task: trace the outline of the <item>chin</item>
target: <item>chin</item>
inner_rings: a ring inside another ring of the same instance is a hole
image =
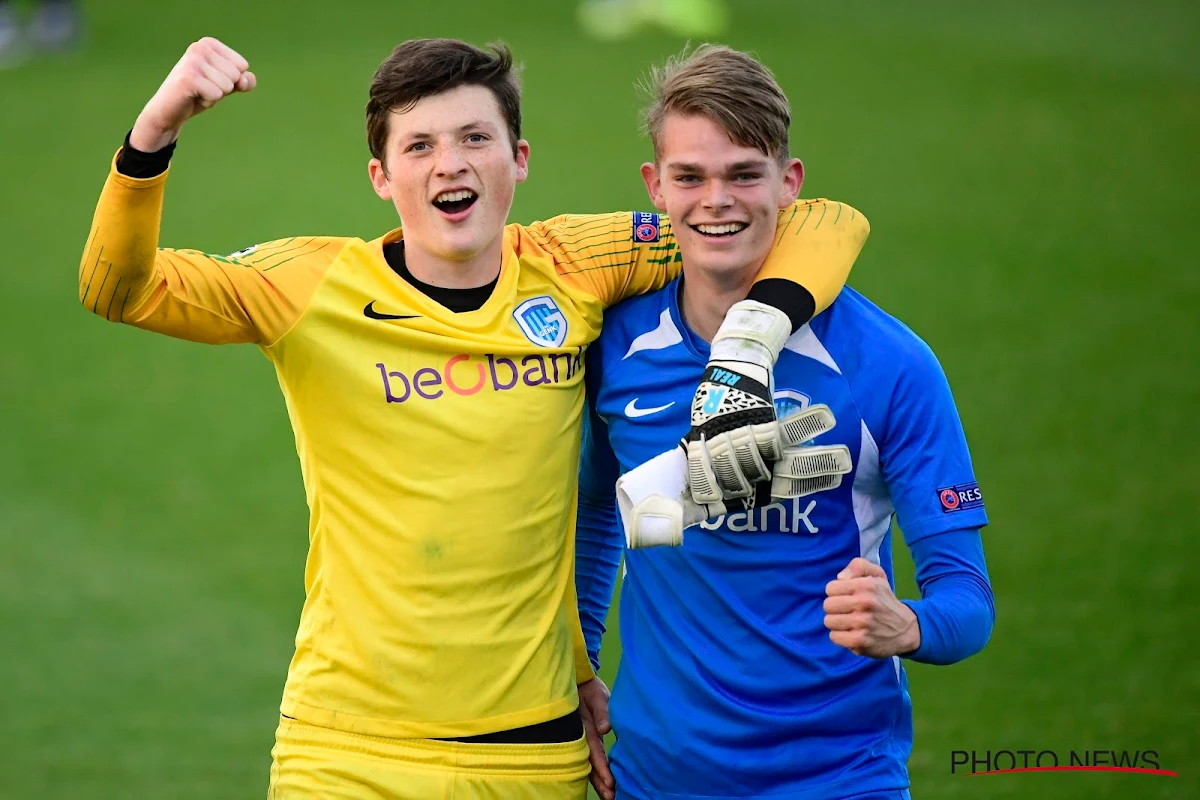
[[[751,262],[749,254],[739,251],[720,250],[704,252],[694,260],[707,271],[715,273],[723,273],[730,274],[738,272]]]
[[[470,258],[486,247],[485,237],[477,232],[458,229],[448,231],[444,229],[438,234],[439,249],[448,257],[458,260]]]

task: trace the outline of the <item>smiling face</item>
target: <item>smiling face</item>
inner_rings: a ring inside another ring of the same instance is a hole
[[[372,158],[368,170],[377,195],[393,202],[402,222],[406,252],[418,251],[440,262],[468,262],[496,251],[495,266],[499,265],[498,253],[516,185],[527,178],[529,146],[523,139],[513,144],[496,96],[486,86],[465,85],[420,99],[409,110],[390,112],[384,159]]]
[[[717,278],[732,280],[757,272],[772,247],[779,211],[795,203],[804,177],[801,162],[793,158],[784,163],[754,147],[737,144],[723,128],[705,115],[667,113],[657,136],[657,162],[642,165],[642,175],[651,198],[658,209],[670,215],[674,233],[684,258],[685,270],[701,270]]]

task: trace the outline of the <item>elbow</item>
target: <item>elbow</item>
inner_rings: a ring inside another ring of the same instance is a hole
[[[102,257],[102,251],[98,254],[86,253],[80,266],[78,286],[78,298],[81,305],[90,312],[112,322],[122,322],[126,308],[136,287],[136,283],[129,271]]]
[[[905,601],[916,614],[921,633],[921,641],[917,650],[906,656],[915,661],[942,666],[958,663],[982,651],[989,641],[993,630],[996,616],[993,592],[988,581],[974,578],[968,583],[962,584],[950,595],[942,595],[935,599],[927,598],[921,601]]]
[[[982,650],[990,640],[991,635],[994,629],[996,618],[995,598],[990,582],[982,581],[981,592],[985,607],[981,614],[980,627],[981,634],[977,648],[973,651],[972,655]]]
[[[111,288],[107,286],[112,263],[102,260],[103,247],[93,254],[94,247],[85,252],[80,264],[78,280],[78,298],[81,305],[94,314],[107,318],[109,302],[102,302],[102,298],[107,300],[106,290],[111,293]]]
[[[964,627],[967,635],[963,637],[963,646],[951,663],[964,660],[981,652],[989,642],[995,625],[996,614],[994,596],[990,584],[983,580],[978,587],[978,603]]]

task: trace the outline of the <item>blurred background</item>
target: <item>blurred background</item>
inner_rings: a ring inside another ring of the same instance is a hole
[[[181,139],[168,191],[161,243],[223,253],[295,233],[377,236],[397,221],[367,184],[363,108],[372,71],[398,41],[424,35],[508,41],[525,65],[525,132],[532,145],[531,180],[519,189],[511,219],[526,222],[560,213],[649,207],[636,168],[651,152],[638,131],[636,82],[650,64],[681,48],[686,32],[662,27],[584,32],[574,1],[400,3],[383,0],[208,0],[204,3],[85,2],[73,47],[9,60],[0,72],[0,227],[5,251],[0,273],[0,575],[0,798],[261,797],[301,600],[307,512],[289,425],[270,365],[253,347],[205,348],[102,322],[76,303],[76,269],[108,163],[142,106],[192,39],[217,35],[249,58],[260,88],[190,123]],[[757,53],[775,72],[794,106],[793,149],[808,168],[804,195],[840,198],[868,214],[874,232],[849,282],[919,332],[939,355],[956,393],[993,523],[984,535],[999,615],[990,646],[975,659],[949,668],[908,665],[915,710],[913,798],[1200,798],[1200,603],[1196,600],[1200,289],[1196,135],[1200,134],[1200,7],[1193,1],[1017,0],[1007,3],[731,0],[722,41]],[[1152,749],[1178,777],[1084,773],[951,776],[951,750]],[[603,655],[610,684],[620,653],[613,619]],[[914,595],[909,564],[900,546],[900,594]]]

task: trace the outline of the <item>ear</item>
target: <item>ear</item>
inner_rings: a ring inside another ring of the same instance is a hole
[[[795,203],[799,195],[804,179],[804,170],[802,162],[798,159],[792,159],[783,167],[782,182],[779,200],[779,209],[785,209]]]
[[[516,164],[517,168],[516,183],[524,182],[528,176],[528,163],[530,152],[530,147],[527,140],[522,139],[517,142],[516,155]]]
[[[371,158],[368,164],[369,177],[376,193],[381,199],[388,200],[392,199],[391,194],[390,187],[387,182],[388,177],[383,163],[378,158]]]
[[[641,167],[641,174],[651,200],[655,207],[662,212],[666,212],[665,200],[661,192],[661,179],[656,164],[652,162],[645,162]]]

